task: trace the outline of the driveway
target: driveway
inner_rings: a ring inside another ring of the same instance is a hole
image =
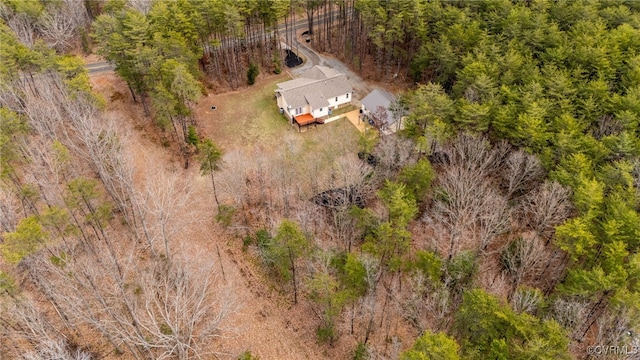
[[[350,69],[347,65],[333,57],[324,56],[316,52],[305,44],[294,37],[293,50],[297,51],[307,59],[304,64],[291,70],[290,73],[297,76],[306,70],[316,65],[326,66],[334,69],[346,75],[347,78],[351,84],[354,92],[352,103],[360,108],[360,99],[364,98],[372,89],[363,81],[361,77]]]

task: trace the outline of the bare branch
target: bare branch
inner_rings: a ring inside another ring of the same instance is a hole
[[[570,199],[570,190],[556,182],[551,182],[547,181],[537,189],[527,195],[523,198],[518,210],[520,217],[528,227],[535,231],[541,236],[546,239],[550,239],[553,234],[555,226],[561,223],[570,216],[573,210]]]
[[[7,21],[7,24],[16,35],[17,39],[23,44],[29,48],[33,48],[34,43],[35,39],[35,33],[36,25],[33,21],[31,17],[23,13],[19,13],[21,14],[17,14]]]
[[[132,8],[133,8],[141,13],[145,15],[147,15],[151,8],[153,4],[153,0],[128,0],[128,2]]]
[[[551,307],[550,317],[557,321],[557,322],[571,333],[579,327],[587,318],[589,302],[579,299],[568,299],[558,298],[553,303]]]
[[[481,251],[485,252],[497,237],[511,230],[511,217],[512,211],[508,203],[507,199],[499,194],[495,190],[490,190],[484,195],[479,216],[479,228],[477,232],[480,242],[479,247]]]
[[[60,52],[67,50],[73,45],[73,40],[77,33],[77,29],[87,23],[89,18],[87,13],[86,8],[82,2],[71,0],[66,0],[59,3],[50,3],[42,14],[39,19],[39,31],[49,46]]]
[[[526,287],[521,287],[516,290],[511,299],[511,303],[514,311],[521,313],[521,312],[525,312],[530,314],[534,314],[538,307],[542,302],[544,300],[544,296],[540,290]]]
[[[528,275],[535,274],[539,271],[538,267],[547,256],[543,242],[535,233],[526,233],[506,246],[502,251],[501,262],[504,270],[513,278],[514,288],[517,288]]]
[[[544,176],[542,165],[536,156],[528,154],[521,150],[511,151],[506,160],[504,169],[501,173],[503,182],[503,186],[506,190],[507,197],[511,198],[515,195],[520,195],[529,192],[533,186]]]

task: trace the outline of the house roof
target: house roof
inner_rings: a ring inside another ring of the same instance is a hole
[[[315,109],[323,107],[330,106],[327,99],[352,92],[352,87],[344,74],[340,74],[336,70],[322,66],[315,66],[301,74],[303,75],[299,78],[277,84],[276,92],[280,93],[291,107],[296,108],[303,107],[309,104]]]
[[[281,83],[277,84],[279,90],[287,90],[297,88],[306,85],[310,83],[310,79],[306,78],[298,78],[296,79],[291,80]]]
[[[386,123],[391,124],[395,122],[393,116],[389,110],[390,104],[395,100],[395,96],[388,92],[383,90],[375,89],[364,98],[361,102],[367,110],[373,114],[377,112],[378,107],[382,106],[385,110],[386,119]]]
[[[307,70],[301,75],[301,78],[315,79],[316,80],[325,79],[340,75],[340,73],[333,69],[323,66],[317,65]]]
[[[313,109],[319,109],[317,108],[327,107],[329,104],[326,98],[324,98],[323,94],[316,92],[310,92],[306,94],[305,93],[304,97],[308,104],[310,104]]]

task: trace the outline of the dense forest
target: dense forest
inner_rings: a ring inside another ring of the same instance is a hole
[[[249,352],[237,354],[224,347],[229,320],[239,307],[222,265],[221,250],[238,250],[243,268],[255,268],[291,309],[301,309],[327,358],[380,359],[589,359],[594,345],[615,346],[612,358],[633,359],[640,344],[640,5],[634,1],[505,1],[352,0],[44,1],[1,0],[0,13],[0,356],[25,359],[162,358],[256,358]],[[359,151],[323,161],[299,154],[296,140],[283,135],[282,151],[272,156],[251,148],[225,153],[201,132],[193,107],[204,94],[251,85],[258,71],[267,76],[283,71],[284,46],[307,29],[313,49],[337,57],[369,80],[406,88],[392,112],[405,123],[399,134],[384,136],[368,130],[357,139]],[[184,161],[178,167],[145,158],[133,150],[143,142],[129,124],[106,111],[109,101],[93,91],[80,53],[95,52],[112,63],[142,115],[172,142],[161,151],[177,153]],[[193,239],[204,233],[216,251],[197,257]],[[195,161],[213,196],[201,197],[197,177],[185,167]],[[211,221],[193,204],[206,202],[216,221]]]

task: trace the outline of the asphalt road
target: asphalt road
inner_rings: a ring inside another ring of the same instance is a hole
[[[306,30],[308,27],[307,19],[304,17],[290,25],[289,32],[293,26],[294,44],[292,44],[293,50],[297,50],[301,51],[311,65],[308,67],[306,63],[302,65],[306,69],[317,64],[321,64],[321,60],[316,53],[296,41],[295,38],[299,31],[303,29]],[[90,63],[86,65],[89,74],[94,74],[111,71],[115,70],[115,65],[111,64],[108,62],[99,62],[95,63]],[[280,24],[278,28],[279,33],[284,35],[286,29],[284,24]],[[323,14],[318,17],[321,19],[315,19],[316,24],[324,19],[325,15]]]
[[[90,63],[86,65],[86,68],[89,74],[99,73],[108,71],[112,71],[115,69],[115,65],[111,64],[107,62],[100,62],[96,63]]]

